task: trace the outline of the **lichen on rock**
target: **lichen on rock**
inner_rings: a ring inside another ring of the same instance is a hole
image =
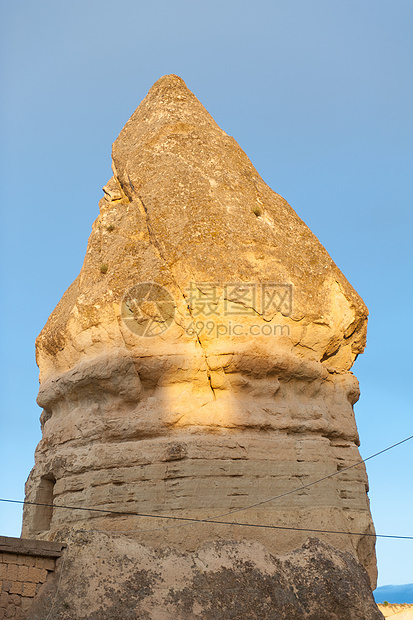
[[[43,620],[53,606],[53,617],[69,620],[123,620],[127,618],[166,620],[174,619],[185,620],[244,620],[248,618],[253,620],[379,620],[383,617],[375,604],[366,572],[349,552],[341,552],[316,538],[309,538],[300,548],[285,554],[272,554],[258,542],[226,541],[204,543],[194,552],[184,552],[173,549],[157,550],[120,536],[79,532],[72,535],[55,574],[30,609],[30,620]],[[64,540],[69,540],[67,532]]]

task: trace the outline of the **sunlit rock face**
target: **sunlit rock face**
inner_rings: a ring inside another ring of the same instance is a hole
[[[157,81],[113,144],[113,176],[105,187],[80,274],[61,299],[38,338],[36,348],[41,383],[39,397],[43,435],[36,452],[36,462],[26,485],[26,499],[41,503],[53,502],[56,508],[25,506],[23,536],[50,538],[63,526],[110,531],[126,531],[145,543],[191,551],[205,541],[250,539],[263,544],[270,552],[288,552],[302,545],[314,529],[341,532],[316,535],[340,550],[351,551],[367,569],[373,586],[377,575],[374,547],[374,532],[367,495],[367,476],[363,465],[271,502],[263,502],[340,470],[360,460],[353,406],[359,396],[358,382],[349,370],[365,345],[367,308],[318,241],[289,205],[265,184],[235,140],[222,131],[180,78],[171,74]],[[238,510],[222,520],[297,528],[290,531],[211,523],[179,525],[160,516],[211,518]],[[156,516],[86,512],[75,508],[92,508]]]

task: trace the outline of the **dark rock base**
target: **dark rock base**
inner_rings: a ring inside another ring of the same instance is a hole
[[[69,544],[59,562],[54,578],[37,596],[27,616],[31,620],[44,620],[52,608],[51,617],[55,620],[125,620],[130,619],[149,620],[190,620],[195,619],[216,620],[252,620],[256,619],[281,620],[307,619],[312,620],[370,620],[383,618],[374,601],[366,571],[350,553],[342,552],[315,538],[311,538],[299,549],[278,557],[271,554],[260,544],[246,540],[241,542],[223,541],[207,543],[193,553],[182,553],[172,549],[158,549],[150,548],[123,536],[77,531],[64,537]]]

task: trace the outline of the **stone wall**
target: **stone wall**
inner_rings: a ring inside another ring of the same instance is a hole
[[[18,620],[25,617],[25,614],[30,607],[34,598],[55,568],[55,563],[65,545],[57,543],[0,536],[0,620],[4,618],[11,618]]]

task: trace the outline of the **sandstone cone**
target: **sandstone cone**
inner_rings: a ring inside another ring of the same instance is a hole
[[[219,127],[179,77],[172,75],[161,78],[151,89],[113,144],[113,176],[105,187],[98,218],[94,224],[82,270],[51,315],[36,344],[41,383],[38,401],[42,408],[43,438],[37,449],[35,466],[26,485],[27,500],[38,501],[52,498],[55,504],[116,510],[121,512],[206,518],[249,506],[326,476],[360,460],[357,431],[352,408],[358,397],[358,382],[348,370],[365,345],[367,308],[316,238],[285,201],[265,184],[237,143]],[[366,491],[368,478],[362,465],[296,493],[229,517],[234,521],[361,534],[318,534],[327,542],[356,556],[368,571],[373,585],[376,577],[374,538],[361,535],[374,533]],[[303,544],[310,532],[203,524],[133,534],[142,542],[192,550],[205,540],[250,538],[277,552],[287,552]],[[23,535],[50,537],[64,524],[108,531],[150,530],[172,525],[165,520],[25,506]]]

